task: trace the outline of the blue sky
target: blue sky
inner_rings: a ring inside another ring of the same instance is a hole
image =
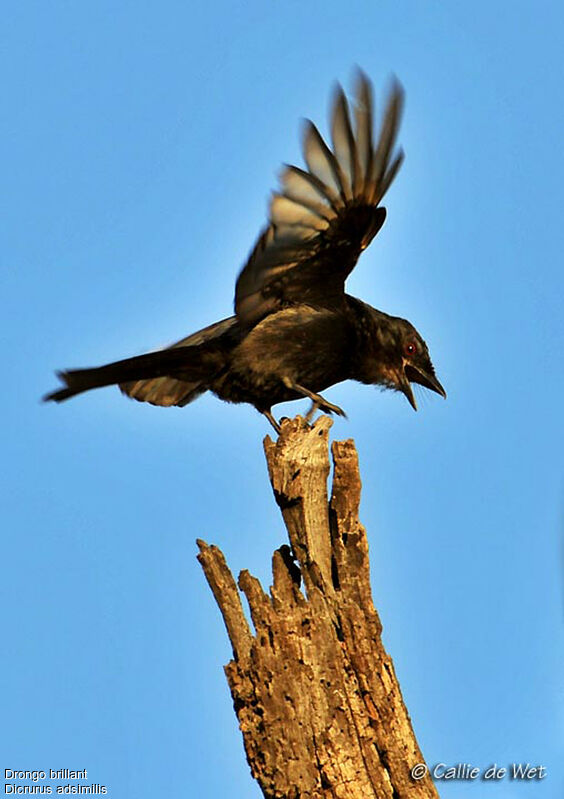
[[[348,289],[382,310],[411,319],[426,339],[449,400],[421,393],[417,415],[401,397],[356,384],[340,384],[326,394],[350,414],[333,425],[335,438],[356,438],[363,478],[362,516],[370,541],[374,597],[422,750],[429,763],[544,764],[548,775],[541,783],[441,784],[443,797],[562,797],[563,641],[562,300],[563,71],[564,9],[557,2],[294,2],[30,2],[6,3],[2,16],[2,231],[1,322],[4,354],[2,501],[2,769],[84,768],[115,797],[260,796],[248,770],[222,667],[231,655],[223,625],[195,557],[197,536],[221,546],[234,572],[247,567],[269,586],[271,552],[284,541],[284,529],[269,490],[261,443],[269,427],[253,409],[204,397],[185,409],[159,409],[129,401],[113,389],[98,391],[61,406],[41,406],[38,397],[55,386],[55,368],[96,365],[165,344],[231,313],[234,280],[265,218],[266,202],[281,162],[300,162],[299,119],[308,115],[326,131],[327,101],[334,79],[349,85],[354,63],[363,66],[380,92],[392,70],[404,84],[408,99],[400,137],[407,159],[387,199],[388,221],[349,281]],[[297,403],[276,409],[289,415],[306,407]]]

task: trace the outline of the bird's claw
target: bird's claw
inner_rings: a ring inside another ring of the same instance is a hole
[[[287,377],[282,377],[283,382],[286,387],[305,397],[309,397],[312,401],[312,405],[305,418],[305,422],[309,423],[314,413],[318,409],[326,413],[333,413],[339,416],[346,418],[346,413],[338,406],[326,400],[323,396],[312,391],[307,388],[296,383],[291,379]]]
[[[338,406],[326,401],[319,406],[320,410],[329,413],[333,413],[344,418],[348,418],[344,410]]]
[[[322,402],[312,402],[312,405],[305,417],[305,421],[309,424],[313,416],[317,410],[326,413],[338,415],[346,419],[347,415],[343,409],[325,400]]]

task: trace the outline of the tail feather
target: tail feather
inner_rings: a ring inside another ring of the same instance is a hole
[[[206,346],[189,346],[164,350],[126,359],[95,368],[62,371],[56,374],[66,386],[45,396],[44,401],[60,402],[91,389],[117,384],[126,384],[142,380],[166,377],[172,377],[188,383],[196,383],[201,387],[200,392],[206,389],[201,385],[207,383],[223,364],[223,355],[216,347],[212,351]]]

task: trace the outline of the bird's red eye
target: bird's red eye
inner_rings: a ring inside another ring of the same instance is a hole
[[[410,356],[415,354],[417,351],[417,346],[415,342],[413,341],[409,341],[405,346],[405,353]]]

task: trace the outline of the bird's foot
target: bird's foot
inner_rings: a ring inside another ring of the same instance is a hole
[[[333,413],[339,416],[346,418],[346,414],[343,409],[327,400],[321,395],[314,392],[294,382],[286,377],[283,381],[286,387],[312,400],[312,406],[304,419],[309,423],[314,413],[318,409],[326,413]]]
[[[317,401],[313,401],[311,406],[305,417],[306,423],[310,423],[315,413],[319,410],[325,413],[333,414],[346,418],[348,418],[344,410],[338,406],[331,403],[324,399],[321,403]]]
[[[323,399],[323,402],[318,404],[319,410],[326,413],[333,413],[344,418],[348,418],[344,410],[338,406]]]

